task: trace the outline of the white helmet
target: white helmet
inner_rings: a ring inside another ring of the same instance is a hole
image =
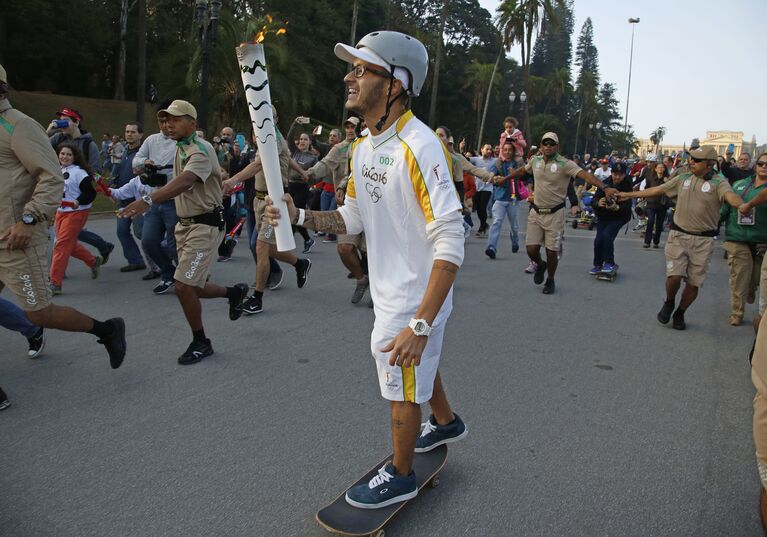
[[[428,54],[424,45],[416,39],[403,33],[392,31],[376,31],[365,36],[353,47],[340,43],[336,44],[334,51],[337,57],[352,64],[356,58],[369,63],[381,65],[383,60],[392,71],[397,67],[405,69],[409,74],[409,81],[407,91],[408,95],[417,96],[419,95],[425,81],[428,69]]]

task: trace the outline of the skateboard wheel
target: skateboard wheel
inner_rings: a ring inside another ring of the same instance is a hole
[[[437,475],[432,478],[428,483],[429,487],[431,488],[435,488],[439,486],[440,481],[440,477]]]
[[[372,534],[371,533],[371,537],[385,537],[385,530],[382,529]]]

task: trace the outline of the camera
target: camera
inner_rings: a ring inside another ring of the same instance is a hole
[[[144,172],[139,175],[140,181],[143,184],[152,187],[163,187],[167,182],[167,175],[158,172],[158,167],[151,164],[145,164],[144,168]]]

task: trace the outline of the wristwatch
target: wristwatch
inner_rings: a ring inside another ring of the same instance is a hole
[[[412,318],[410,321],[408,326],[412,329],[413,333],[417,336],[428,336],[432,329],[425,319],[420,319]]]
[[[153,201],[150,195],[148,194],[144,194],[141,199],[149,206],[151,207],[153,203]]]
[[[34,225],[37,223],[37,219],[34,215],[30,214],[23,214],[21,220],[24,224],[29,225]]]

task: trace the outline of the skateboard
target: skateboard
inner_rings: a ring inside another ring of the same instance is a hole
[[[610,272],[600,272],[596,274],[596,279],[605,281],[609,281],[612,282],[617,276],[617,269]]]
[[[384,527],[410,500],[401,502],[379,509],[362,509],[351,506],[345,500],[346,491],[352,486],[363,483],[368,483],[381,467],[392,459],[391,455],[377,464],[338,496],[333,502],[319,510],[316,515],[317,522],[326,530],[339,535],[354,536],[384,537]],[[446,463],[447,457],[447,445],[442,445],[430,451],[414,454],[413,467],[416,477],[419,494],[414,500],[421,495],[423,487],[428,485],[431,489],[437,487],[439,483],[439,473]]]

